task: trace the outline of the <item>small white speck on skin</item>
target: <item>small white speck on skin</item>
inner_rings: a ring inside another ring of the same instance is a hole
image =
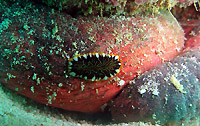
[[[152,94],[158,96],[159,94],[159,93],[158,89],[154,89],[152,92]]]
[[[59,83],[58,86],[61,87],[63,86],[63,83]]]
[[[34,92],[34,86],[31,86],[31,90],[33,94]]]
[[[138,89],[138,91],[140,94],[144,94],[146,91],[146,89]]]
[[[36,80],[37,76],[37,74],[35,72],[32,78],[34,80]]]
[[[124,80],[120,80],[118,84],[118,86],[122,86],[126,83],[125,82]]]
[[[97,88],[96,90],[96,94],[100,93],[99,92]]]
[[[85,85],[81,84],[81,91],[83,91],[85,87]]]

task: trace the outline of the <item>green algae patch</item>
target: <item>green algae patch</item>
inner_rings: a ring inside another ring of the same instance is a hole
[[[136,1],[128,0],[104,0],[106,1],[100,0],[43,0],[41,1],[49,6],[54,7],[55,7],[61,10],[65,11],[69,13],[87,16],[88,15],[98,15],[102,16],[121,15],[129,15],[147,14],[151,14],[159,13],[161,9],[162,10],[170,9],[176,5],[180,7],[186,7],[192,4],[196,5],[195,3],[199,4],[197,0],[187,0],[183,1],[177,0],[134,0]]]

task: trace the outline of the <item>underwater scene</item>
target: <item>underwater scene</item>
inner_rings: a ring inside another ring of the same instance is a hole
[[[200,126],[200,0],[0,0],[0,126]]]

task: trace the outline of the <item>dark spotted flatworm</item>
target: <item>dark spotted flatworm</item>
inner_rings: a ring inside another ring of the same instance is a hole
[[[72,77],[77,77],[85,79],[85,80],[94,81],[106,80],[114,76],[118,73],[120,72],[121,66],[121,62],[119,58],[119,56],[113,54],[97,53],[85,53],[87,54],[80,55],[76,55],[69,59],[68,69],[69,75],[74,76]]]

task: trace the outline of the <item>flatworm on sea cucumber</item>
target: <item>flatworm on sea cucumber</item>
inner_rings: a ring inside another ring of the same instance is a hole
[[[112,77],[118,73],[120,72],[121,66],[121,62],[119,58],[119,56],[113,54],[97,53],[85,53],[87,54],[80,55],[76,55],[69,59],[68,66],[68,71],[70,76],[82,78],[89,81],[95,81],[106,80]]]

